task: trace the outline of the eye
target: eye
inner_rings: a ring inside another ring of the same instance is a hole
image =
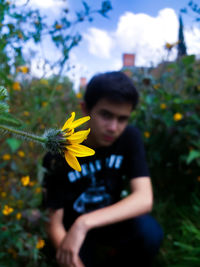
[[[110,112],[106,111],[102,110],[104,111],[100,111],[100,113],[101,117],[107,120],[113,119],[112,118],[113,116]]]
[[[118,120],[120,123],[124,123],[128,122],[128,117],[126,116],[122,116],[118,118]]]

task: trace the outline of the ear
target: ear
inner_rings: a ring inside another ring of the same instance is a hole
[[[87,110],[86,103],[83,101],[81,101],[80,104],[81,110],[84,116],[87,116],[89,113],[88,108]]]

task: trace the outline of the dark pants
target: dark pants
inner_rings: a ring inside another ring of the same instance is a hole
[[[128,267],[147,267],[152,266],[154,258],[159,250],[161,243],[163,239],[163,232],[160,226],[154,218],[149,215],[143,215],[136,218],[115,224],[91,230],[88,234],[82,247],[80,253],[82,260],[86,267],[95,267],[100,266],[107,267],[105,266],[113,267],[121,266]]]

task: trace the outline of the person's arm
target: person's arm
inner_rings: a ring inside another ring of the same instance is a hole
[[[131,188],[131,194],[125,198],[114,204],[79,216],[71,227],[68,233],[64,238],[59,248],[57,254],[59,258],[64,257],[70,250],[70,256],[67,258],[76,259],[82,244],[88,231],[95,228],[119,222],[128,219],[150,212],[152,208],[153,202],[153,197],[151,181],[149,177],[139,177],[131,180],[130,184]],[[73,264],[68,266],[72,266],[80,267],[83,265],[75,264]]]
[[[94,228],[110,224],[122,221],[150,212],[152,208],[153,204],[153,197],[151,181],[149,177],[138,177],[140,178],[135,178],[131,180],[130,184],[131,188],[131,194],[127,196],[127,197],[112,205],[80,216],[77,220],[77,224],[81,224],[87,231]]]
[[[62,222],[63,218],[63,208],[57,210],[49,209],[49,219],[46,225],[46,229],[47,233],[55,248],[56,249],[58,248],[66,234],[66,231]]]
[[[73,241],[80,240],[80,236],[76,235],[79,234],[78,229],[75,231],[75,235],[71,234],[70,233],[69,238],[67,238],[68,234],[64,227],[63,222],[63,216],[64,212],[63,208],[56,210],[50,209],[49,212],[49,220],[46,226],[47,233],[55,248],[57,252],[56,255],[57,260],[60,265],[60,266],[64,267],[64,266],[68,267],[75,266],[80,267],[84,267],[83,263],[79,257],[79,251],[80,247],[78,248],[77,244]],[[66,246],[66,241],[65,244],[65,250],[62,249],[62,245],[64,240],[68,239],[66,240],[68,240],[68,246]],[[76,254],[73,249],[74,247],[79,250]],[[83,239],[84,241],[84,236]]]

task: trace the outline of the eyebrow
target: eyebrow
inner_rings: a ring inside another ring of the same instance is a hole
[[[116,116],[114,113],[106,109],[102,109],[99,111],[101,114],[105,113],[103,114],[107,114],[114,117],[115,116]],[[118,117],[118,119],[122,119],[126,120],[127,119],[128,121],[129,117],[128,115],[121,115],[116,117]]]

